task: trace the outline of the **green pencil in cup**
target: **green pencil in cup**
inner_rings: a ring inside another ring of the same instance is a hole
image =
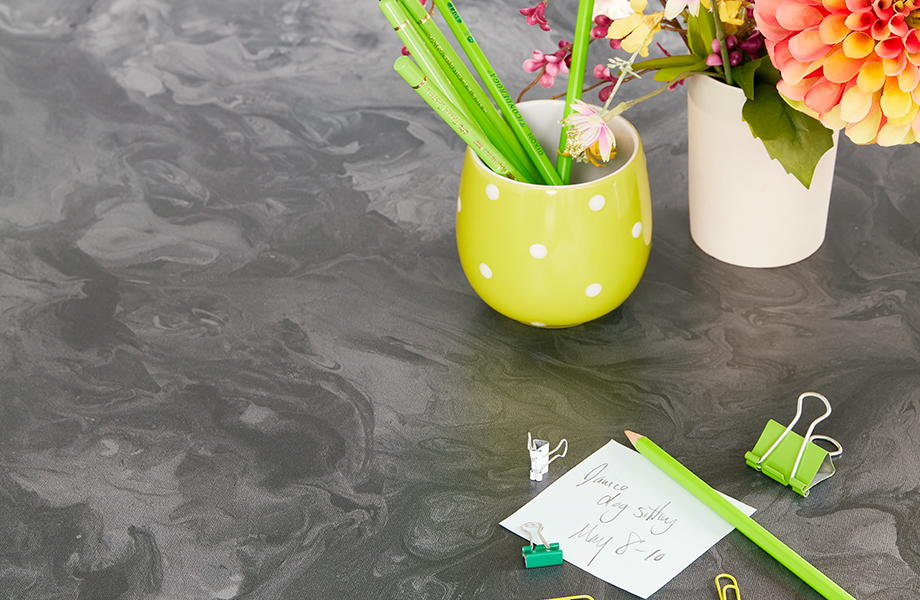
[[[378,5],[426,76],[430,77],[440,90],[454,106],[478,130],[482,133],[482,129],[473,114],[463,102],[447,77],[442,71],[435,58],[398,0],[381,0]]]
[[[479,125],[490,140],[532,183],[545,183],[538,171],[508,125],[474,77],[428,13],[418,0],[400,0],[404,9],[413,20],[433,55],[468,108],[475,114],[481,113],[485,118],[478,119]]]
[[[432,85],[418,67],[407,56],[401,56],[394,62],[394,68],[419,94],[454,130],[484,162],[491,169],[501,175],[521,181],[526,181],[521,174],[480,131],[447,100],[438,88]]]
[[[746,515],[698,477],[646,437],[627,430],[625,434],[637,451],[761,548],[828,600],[855,600],[855,598],[769,532],[750,517]]]
[[[593,14],[594,0],[580,0],[577,13],[576,26],[574,35],[571,66],[569,72],[566,99],[563,116],[563,120],[573,112],[572,104],[581,98],[587,59],[588,46],[590,42],[590,33],[593,22]],[[572,158],[563,154],[566,148],[568,127],[563,126],[560,136],[559,149],[560,154],[557,160],[556,169],[563,183],[568,184],[571,176]]]
[[[515,133],[547,184],[562,185],[562,181],[543,150],[535,136],[518,110],[514,101],[489,63],[481,49],[461,18],[454,4],[449,0],[434,0],[435,4],[442,13],[445,19],[482,81],[493,97]]]

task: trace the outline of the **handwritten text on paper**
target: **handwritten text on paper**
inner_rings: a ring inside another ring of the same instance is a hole
[[[503,521],[501,525],[524,538],[527,534],[519,526],[534,520],[544,526],[543,535],[550,542],[559,542],[565,560],[627,591],[645,598],[651,595],[731,530],[731,526],[635,451],[612,441],[566,473],[525,506]],[[749,514],[754,510],[741,505]]]

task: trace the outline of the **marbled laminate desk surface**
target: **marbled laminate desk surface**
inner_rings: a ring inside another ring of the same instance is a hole
[[[805,262],[774,270],[749,270],[718,263],[692,245],[687,224],[685,102],[682,88],[628,112],[644,137],[652,176],[654,227],[651,257],[643,280],[625,305],[595,322],[567,330],[541,331],[507,320],[484,305],[466,284],[456,253],[452,226],[463,144],[390,69],[400,45],[373,2],[197,0],[5,0],[0,12],[0,599],[492,599],[535,600],[587,592],[597,600],[633,597],[570,566],[528,572],[521,564],[521,540],[496,524],[562,473],[626,428],[644,432],[721,490],[758,508],[756,519],[861,599],[904,600],[920,598],[920,369],[919,148],[860,148],[842,141],[825,245]],[[809,389],[827,394],[836,409],[820,430],[844,443],[837,474],[804,499],[745,466],[743,458],[769,418],[789,420],[798,394]],[[654,600],[714,599],[714,575],[731,571],[748,599],[817,599],[815,594],[735,531],[661,590]],[[520,64],[534,46],[546,48],[571,31],[571,17],[547,37],[523,24],[512,1],[467,0],[463,14],[511,89],[528,83]],[[547,440],[569,439],[570,456],[553,464],[547,483],[529,482],[526,432]]]

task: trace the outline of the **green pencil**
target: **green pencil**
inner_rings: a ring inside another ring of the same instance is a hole
[[[724,519],[828,600],[856,600],[848,593],[751,518],[746,515],[698,477],[673,458],[648,438],[627,430],[626,435],[636,450]]]
[[[449,0],[434,0],[435,4],[442,13],[445,19],[482,81],[493,97],[507,120],[547,184],[561,185],[562,181],[555,170],[509,94],[460,16],[454,4]]]
[[[569,75],[563,120],[573,112],[572,107],[573,101],[581,99],[587,58],[588,46],[590,42],[590,33],[593,23],[592,19],[594,0],[580,0],[577,13],[576,26],[574,35],[571,66],[569,71]],[[572,165],[572,157],[560,154],[566,150],[568,127],[563,127],[560,135],[559,148],[560,155],[557,160],[556,169],[563,183],[568,184],[570,180]]]
[[[379,6],[382,11],[426,76],[430,77],[447,98],[478,131],[483,131],[474,116],[463,102],[447,77],[442,71],[435,58],[400,3],[396,0],[380,0]]]
[[[487,166],[500,175],[507,176],[520,181],[527,181],[523,176],[480,131],[475,128],[443,95],[439,89],[429,83],[426,77],[416,65],[407,56],[401,56],[394,62],[394,68],[419,94],[455,131],[483,161]]]
[[[517,168],[526,174],[531,182],[544,183],[536,168],[508,125],[493,105],[474,77],[428,13],[418,0],[400,0],[405,11],[411,17],[436,60],[459,94],[462,100],[477,118],[480,127],[490,140]]]

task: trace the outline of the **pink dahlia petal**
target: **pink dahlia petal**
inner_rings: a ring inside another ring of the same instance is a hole
[[[917,30],[911,30],[907,35],[902,38],[906,52],[909,58],[913,55],[920,54],[920,35]]]
[[[908,93],[913,91],[920,83],[920,69],[916,66],[909,63],[902,71],[898,77],[898,84],[901,90]]]
[[[828,12],[833,13],[849,13],[850,11],[847,7],[846,0],[823,0],[822,5]]]
[[[758,28],[766,40],[779,41],[785,39],[793,32],[779,26],[778,24],[772,24],[766,19],[761,16],[759,12],[755,8],[755,19]]]
[[[781,71],[785,71],[790,62],[796,62],[789,50],[789,44],[788,39],[776,42],[767,41],[767,47],[772,61],[777,68]]]
[[[892,34],[899,37],[902,37],[908,33],[909,28],[905,21],[903,16],[899,15],[895,15],[888,21],[888,27]]]
[[[911,134],[910,124],[896,125],[889,122],[882,126],[878,134],[877,143],[879,146],[888,147],[902,144],[909,140],[909,134]]]
[[[817,27],[800,32],[789,39],[789,48],[790,52],[795,59],[802,62],[807,62],[816,60],[824,56],[831,50],[831,46],[823,42]]]
[[[867,12],[861,13],[852,13],[846,16],[844,24],[850,29],[854,31],[864,31],[870,28],[875,21],[871,14]]]
[[[882,62],[885,74],[890,77],[898,76],[901,73],[908,63],[906,56],[902,53],[891,59],[883,59]]]
[[[878,0],[875,0],[872,4],[873,11],[877,17],[879,19],[886,22],[894,15],[894,10],[890,1],[886,0],[885,4],[884,4]]]
[[[821,78],[806,94],[804,98],[805,105],[809,108],[820,114],[828,113],[835,105],[839,103],[843,90],[843,85],[829,81],[825,78]]]
[[[875,47],[875,51],[880,57],[890,59],[895,58],[902,53],[904,47],[900,38],[896,37],[892,37],[880,41]]]
[[[819,24],[823,17],[823,13],[814,7],[802,4],[796,0],[787,0],[778,7],[776,14],[776,20],[780,26],[791,31],[797,31],[804,30]]]
[[[869,32],[873,39],[878,40],[884,40],[890,36],[890,32],[886,21],[876,20],[869,29]]]
[[[857,85],[863,93],[870,94],[882,89],[886,81],[886,77],[881,61],[874,60],[864,65],[857,77]]]
[[[781,4],[787,0],[758,0],[755,5],[754,12],[754,17],[759,29],[765,38],[778,41],[788,36],[792,32],[780,26],[777,20],[776,13]]]
[[[873,2],[872,0],[846,0],[846,5],[848,9],[852,12],[866,12],[871,10]]]
[[[886,117],[892,119],[902,117],[908,114],[913,104],[910,94],[903,92],[898,86],[894,85],[885,90],[881,98],[880,105],[883,112]]]
[[[794,101],[800,101],[804,100],[805,95],[813,86],[817,82],[818,78],[807,78],[794,85],[790,85],[783,80],[780,80],[777,85],[777,90],[783,95]]]
[[[855,78],[859,73],[866,60],[864,58],[860,59],[855,59],[848,57],[843,52],[838,52],[829,56],[823,65],[823,72],[825,77],[830,81],[837,83],[846,83]]]
[[[881,110],[876,110],[870,112],[864,119],[859,122],[847,126],[846,131],[847,136],[855,143],[860,144],[867,144],[872,143],[876,140],[878,132],[881,126],[882,116]]]
[[[843,50],[846,55],[852,58],[862,58],[868,56],[873,52],[875,45],[874,40],[866,34],[861,32],[852,32],[843,42]]]
[[[843,95],[840,102],[840,117],[845,121],[851,123],[859,122],[868,115],[873,106],[873,95],[864,93],[857,87],[853,87],[846,91]]]
[[[846,24],[846,16],[839,14],[834,14],[826,16],[819,26],[819,33],[821,38],[824,43],[832,45],[841,42],[849,34],[850,29]]]

